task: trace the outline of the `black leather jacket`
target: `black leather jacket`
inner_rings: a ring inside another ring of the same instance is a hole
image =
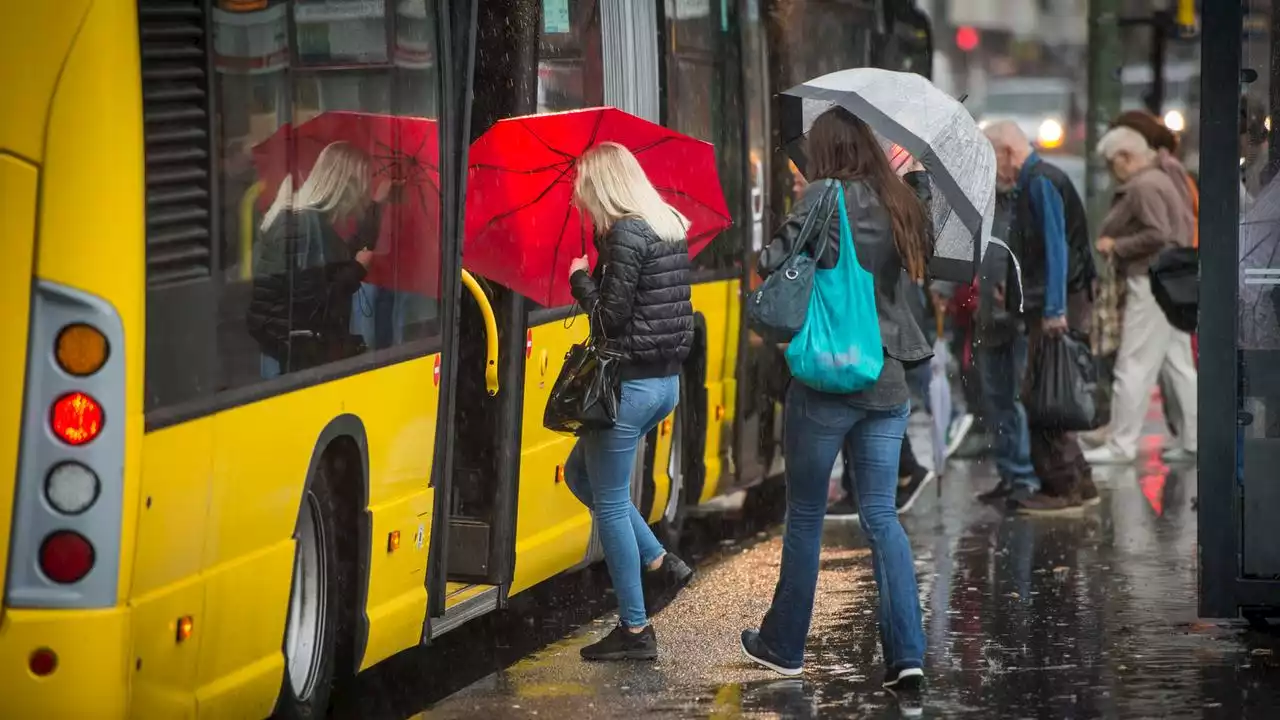
[[[856,180],[845,183],[846,206],[859,264],[875,277],[877,310],[885,353],[909,366],[931,358],[932,350],[912,312],[908,300],[910,292],[918,292],[904,267],[894,241],[891,218],[875,193],[866,183]],[[759,257],[757,271],[761,277],[767,277],[784,263],[796,241],[809,213],[814,211],[826,187],[825,181],[810,184]],[[839,253],[839,220],[834,214],[824,232],[813,233],[804,252],[818,259],[819,269],[830,269],[837,264]],[[910,173],[906,178],[924,202],[929,200],[928,182],[923,173]],[[816,238],[826,238],[825,250],[815,245]]]
[[[584,310],[593,316],[594,330],[602,330],[612,345],[626,354],[622,374],[624,379],[667,377],[678,373],[692,346],[694,328],[690,280],[690,262],[687,243],[661,240],[644,220],[625,217],[612,226],[605,237],[596,239],[599,258],[594,273],[576,272],[570,279],[572,293]]]

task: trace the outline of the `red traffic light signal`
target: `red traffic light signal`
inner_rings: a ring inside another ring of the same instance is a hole
[[[955,41],[957,48],[964,52],[968,52],[976,49],[979,43],[979,33],[973,26],[962,26],[957,29],[955,37]]]

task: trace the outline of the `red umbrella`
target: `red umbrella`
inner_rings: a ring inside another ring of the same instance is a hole
[[[661,195],[690,220],[689,246],[692,257],[732,223],[717,173],[713,146],[610,107],[500,120],[471,146],[463,260],[464,267],[550,307],[573,303],[568,282],[570,260],[586,253],[595,261],[591,220],[573,208],[572,199],[577,160],[586,150],[602,142],[613,141],[630,148]]]
[[[259,206],[265,207],[275,199],[282,178],[291,173],[297,190],[312,169],[321,151],[333,142],[344,141],[364,151],[371,160],[372,182],[391,181],[398,190],[383,212],[381,231],[365,281],[389,289],[408,291],[431,297],[439,297],[440,251],[439,234],[440,212],[438,123],[432,119],[351,112],[325,112],[296,127],[286,125],[254,148],[255,167],[264,186]],[[339,232],[354,230],[354,226],[339,228]]]

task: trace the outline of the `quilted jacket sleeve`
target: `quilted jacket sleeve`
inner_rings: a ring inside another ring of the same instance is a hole
[[[572,293],[582,307],[596,320],[607,337],[614,337],[624,332],[632,318],[637,288],[647,243],[644,238],[628,230],[615,226],[601,244],[597,270],[598,278],[583,271],[576,272],[570,279]]]

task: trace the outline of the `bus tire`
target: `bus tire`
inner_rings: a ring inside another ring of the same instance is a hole
[[[290,720],[312,720],[326,717],[335,674],[340,636],[341,598],[339,538],[345,536],[339,523],[342,516],[340,498],[334,483],[340,473],[330,456],[319,463],[313,480],[304,492],[295,536],[296,550],[284,640],[285,672],[273,717]]]

